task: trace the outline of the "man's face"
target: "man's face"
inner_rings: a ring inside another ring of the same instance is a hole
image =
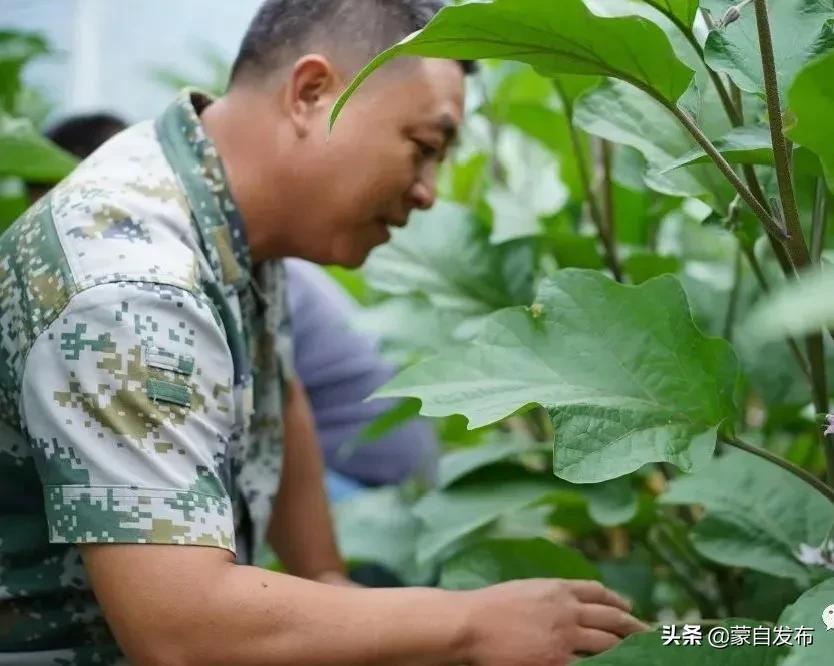
[[[457,133],[464,109],[464,74],[460,65],[452,60],[420,59],[400,65],[396,71],[383,72],[347,103],[329,136],[317,133],[309,139],[307,155],[314,155],[312,166],[316,172],[315,180],[324,185],[317,197],[311,197],[309,222],[312,239],[308,237],[315,249],[310,258],[321,263],[332,263],[352,267],[360,265],[374,247],[389,240],[391,227],[405,225],[413,209],[430,209],[436,198],[437,171]]]

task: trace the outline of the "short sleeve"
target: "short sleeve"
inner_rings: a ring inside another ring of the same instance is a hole
[[[232,387],[233,365],[222,327],[208,302],[177,287],[143,282],[100,284],[76,295],[61,314],[35,341],[26,361],[21,390],[21,415],[44,488],[45,513],[52,543],[148,543],[216,546],[234,551],[234,524],[230,494],[230,444],[236,420]]]

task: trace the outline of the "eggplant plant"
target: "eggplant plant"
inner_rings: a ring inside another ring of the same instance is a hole
[[[411,581],[433,580],[453,590],[530,577],[597,577],[628,595],[657,631],[630,638],[588,664],[679,663],[740,664],[828,664],[834,642],[822,614],[834,601],[834,426],[829,424],[834,328],[833,281],[825,269],[833,244],[830,201],[834,180],[834,3],[828,0],[471,0],[446,7],[427,27],[382,53],[361,71],[333,110],[332,123],[353,92],[377,69],[398,56],[425,56],[483,61],[470,90],[470,112],[462,144],[443,178],[444,201],[371,255],[363,279],[377,297],[358,323],[380,333],[388,351],[409,365],[377,394],[406,400],[400,414],[437,417],[450,449],[441,462],[438,487],[420,495],[381,491],[339,508],[344,545],[353,555],[385,562]],[[381,513],[386,529],[372,527]]]

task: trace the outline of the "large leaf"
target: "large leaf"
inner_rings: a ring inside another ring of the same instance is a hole
[[[783,97],[799,71],[811,58],[834,48],[834,34],[831,21],[834,16],[834,6],[830,0],[772,0],[768,2],[778,84]],[[755,12],[751,4],[742,10],[740,18],[723,29],[711,31],[705,46],[705,53],[708,64],[717,71],[728,74],[737,86],[743,90],[764,95],[765,91]],[[708,9],[717,21],[731,5],[737,4],[737,0],[702,0],[701,5]]]
[[[724,209],[731,200],[735,192],[712,164],[695,165],[669,172],[668,168],[674,161],[694,148],[696,143],[670,112],[642,91],[617,81],[609,81],[585,94],[577,104],[574,114],[576,124],[588,133],[637,149],[649,163],[644,182],[653,190],[675,196],[705,196],[713,206]]]
[[[45,183],[57,182],[67,175],[75,166],[77,161],[73,156],[59,148],[39,134],[28,120],[12,118],[0,112],[0,176],[15,176],[30,182]]]
[[[831,111],[834,106],[834,51],[817,59],[799,73],[788,94],[789,104],[795,121],[788,133],[791,139],[815,152],[821,159],[829,188],[834,192],[834,125],[830,120]]]
[[[598,570],[580,553],[570,548],[540,539],[512,539],[490,540],[463,550],[443,565],[439,587],[456,590],[469,590],[514,580],[538,578],[549,578],[598,580],[601,576]]]
[[[423,414],[437,416],[462,413],[473,428],[497,421],[534,402],[549,408],[556,430],[554,463],[556,475],[576,483],[597,482],[626,474],[649,462],[668,461],[688,471],[705,464],[715,444],[715,428],[733,413],[732,395],[738,364],[726,341],[705,338],[693,324],[684,292],[675,278],[667,275],[634,287],[617,284],[596,271],[565,269],[542,283],[534,307],[506,309],[487,318],[478,337],[471,343],[407,369],[382,389],[379,395],[421,398]]]
[[[668,504],[700,504],[706,509],[706,518],[693,528],[690,536],[693,544],[702,555],[723,564],[753,569],[779,577],[792,578],[802,584],[807,584],[813,571],[799,560],[797,554],[802,544],[814,547],[821,545],[834,521],[834,506],[815,489],[781,468],[758,457],[742,452],[732,452],[711,461],[701,472],[675,479],[660,500]]]
[[[429,212],[415,213],[406,229],[395,230],[391,241],[373,252],[364,270],[368,285],[380,291],[394,295],[421,294],[435,307],[469,316],[483,315],[501,307],[517,304],[503,279],[503,264],[505,253],[491,246],[486,235],[465,207],[449,203],[439,203]]]
[[[671,663],[680,666],[775,666],[780,656],[785,654],[787,648],[753,645],[750,636],[756,627],[766,627],[769,632],[771,625],[747,619],[730,618],[716,622],[693,623],[689,626],[699,627],[698,633],[702,639],[696,644],[686,644],[680,640],[683,630],[683,624],[677,625],[678,644],[664,645],[663,631],[646,632],[629,636],[614,648],[599,655],[576,662],[585,666],[667,666]],[[710,644],[708,637],[713,629],[727,642],[719,649]],[[748,643],[730,644],[731,636],[740,634],[741,627],[746,628]]]
[[[814,639],[811,645],[802,646],[794,644],[790,649],[790,653],[780,666],[827,666],[831,663],[834,640],[827,627],[831,625],[831,615],[825,612],[834,604],[834,577],[820,583],[806,592],[793,604],[787,607],[779,618],[779,624],[795,628],[802,627],[812,628]]]
[[[462,59],[494,58],[528,63],[543,75],[572,74],[612,76],[629,82],[671,102],[676,101],[686,89],[692,77],[692,71],[677,59],[663,31],[650,21],[641,17],[603,18],[591,13],[583,0],[561,0],[557,4],[538,0],[492,0],[491,2],[471,1],[443,8],[425,28],[380,54],[360,72],[334,107],[333,120],[352,93],[372,72],[397,56],[408,55]]]
[[[563,489],[564,485],[550,478],[531,474],[509,467],[498,466],[483,471],[450,488],[430,492],[415,505],[414,514],[425,524],[417,542],[417,559],[419,563],[430,562],[459,542],[476,531],[489,525],[502,516],[530,506]]]

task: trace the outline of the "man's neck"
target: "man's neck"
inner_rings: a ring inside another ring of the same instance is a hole
[[[275,201],[285,201],[288,205],[292,189],[292,173],[279,174],[260,167],[259,160],[267,151],[280,149],[269,141],[277,129],[264,127],[263,119],[271,117],[271,109],[258,109],[264,102],[261,96],[248,95],[243,99],[244,93],[232,93],[218,99],[202,112],[201,121],[206,132],[217,148],[224,166],[229,187],[242,216],[253,265],[268,259],[285,256],[288,245],[283,232],[288,229],[287,212],[291,205],[276,206]]]

